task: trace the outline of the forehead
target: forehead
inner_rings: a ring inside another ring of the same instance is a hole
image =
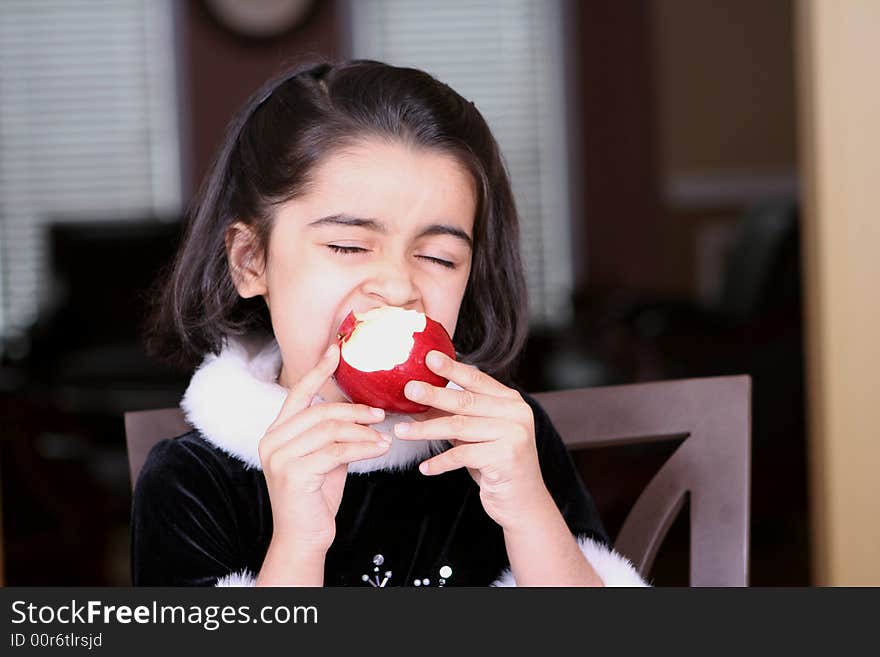
[[[477,204],[473,177],[456,157],[442,151],[408,146],[398,142],[367,140],[327,155],[312,172],[312,184],[306,196],[301,198],[313,213],[343,213],[366,217],[379,217],[388,222],[414,219],[454,221],[470,232]]]

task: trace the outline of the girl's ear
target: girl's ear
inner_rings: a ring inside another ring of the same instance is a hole
[[[252,229],[244,223],[239,221],[229,226],[224,237],[231,276],[239,295],[244,298],[250,298],[259,295],[266,295],[268,291],[264,263],[258,252],[258,245]]]

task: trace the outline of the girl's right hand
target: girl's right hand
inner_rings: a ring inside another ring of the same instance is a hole
[[[259,453],[270,497],[273,517],[273,542],[278,541],[302,556],[324,556],[335,538],[335,517],[340,504],[347,474],[347,463],[380,456],[388,450],[392,440],[366,425],[384,420],[384,412],[365,405],[349,403],[329,403],[310,406],[311,400],[335,371],[339,357],[339,347],[334,344],[317,365],[291,388],[278,416],[260,440]]]

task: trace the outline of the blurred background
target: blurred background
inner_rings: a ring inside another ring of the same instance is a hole
[[[870,516],[879,488],[858,487],[862,473],[817,470],[815,459],[851,439],[864,451],[842,450],[837,465],[877,463],[876,422],[863,414],[843,433],[828,399],[856,398],[871,409],[867,391],[834,377],[831,335],[845,343],[846,327],[831,324],[824,243],[828,196],[818,197],[823,170],[823,114],[813,114],[835,69],[812,67],[825,56],[846,68],[846,29],[877,30],[877,4],[852,0],[850,9],[792,0],[3,0],[0,7],[0,500],[4,581],[10,585],[129,585],[129,517],[131,500],[122,413],[177,405],[191,373],[168,370],[146,357],[137,328],[144,310],[144,290],[174,253],[184,214],[236,108],[270,75],[302,59],[363,57],[424,68],[477,104],[501,144],[517,196],[533,316],[529,341],[517,378],[530,391],[743,373],[753,376],[752,585],[879,582],[880,531]],[[678,522],[658,558],[654,580],[659,584],[687,583],[687,522]],[[860,239],[880,241],[866,205],[849,205],[854,223],[835,218],[848,241],[833,253],[842,267],[867,253]],[[872,268],[859,270],[851,304],[833,317],[878,325]],[[615,476],[585,454],[575,458],[594,495],[615,489]],[[858,499],[853,533],[833,522],[836,507]],[[879,364],[873,339],[856,343],[870,348],[845,361],[857,369]],[[648,478],[666,456],[653,454],[653,466],[634,457],[630,478]],[[875,20],[864,23],[832,14],[824,24],[818,12],[858,11]],[[808,372],[829,374],[836,388],[808,387]],[[847,545],[862,555],[863,569],[846,571]],[[874,160],[861,162],[879,181]],[[844,115],[867,123],[870,113]],[[851,95],[848,107],[865,107]]]

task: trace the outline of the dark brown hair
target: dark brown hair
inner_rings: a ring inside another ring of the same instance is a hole
[[[528,323],[527,290],[520,256],[518,219],[510,184],[495,138],[475,105],[423,71],[364,60],[333,64],[325,61],[293,69],[269,81],[252,96],[231,122],[224,142],[193,204],[175,260],[161,273],[149,297],[152,304],[144,329],[148,353],[171,365],[191,369],[208,353],[219,354],[226,336],[272,330],[268,309],[262,297],[240,298],[231,277],[224,237],[228,227],[239,220],[254,230],[256,246],[265,264],[275,205],[306,193],[314,167],[335,150],[369,137],[399,140],[411,146],[440,150],[454,156],[474,178],[477,195],[472,267],[459,314],[454,344],[461,358],[502,381],[511,378],[526,338]]]

